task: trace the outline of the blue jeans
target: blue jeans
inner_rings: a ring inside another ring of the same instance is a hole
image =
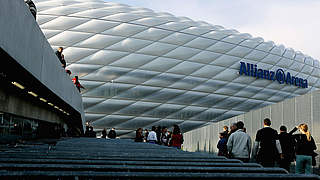
[[[296,155],[296,173],[299,174],[312,174],[312,156],[304,155]]]

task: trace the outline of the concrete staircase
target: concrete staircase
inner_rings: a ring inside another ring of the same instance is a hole
[[[72,179],[78,180],[107,179],[148,179],[152,178],[161,179],[253,179],[320,179],[317,175],[305,175],[289,174],[284,169],[276,168],[264,168],[258,164],[252,163],[243,163],[238,160],[224,158],[204,153],[192,153],[154,144],[140,143],[136,143],[131,140],[83,138],[71,138],[58,141],[56,146],[49,149],[48,143],[34,142],[29,142],[20,144],[16,147],[8,147],[5,145],[0,145],[0,179],[53,179],[57,180]]]

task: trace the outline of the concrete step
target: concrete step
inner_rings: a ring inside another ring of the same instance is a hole
[[[229,159],[211,154],[197,152],[193,153],[187,152],[173,148],[145,143],[136,143],[131,140],[83,138],[74,138],[59,140],[52,150],[48,150],[49,145],[41,142],[33,143],[23,143],[14,148],[10,148],[6,146],[0,146],[0,179],[44,179],[48,180],[53,179],[57,180],[70,179],[90,180],[95,179],[148,179],[152,178],[161,179],[197,179],[201,178],[208,179],[256,179],[260,178],[269,179],[319,179],[319,176],[294,175],[288,174],[286,170],[279,168],[264,168],[260,165],[255,163],[244,163],[238,160],[233,159]]]
[[[50,151],[49,153],[45,152],[19,152],[14,151],[10,152],[6,152],[0,153],[0,158],[11,157],[17,157],[21,156],[24,157],[45,156],[49,158],[49,157],[53,157],[74,158],[80,157],[83,158],[97,158],[101,159],[106,158],[116,158],[120,156],[120,157],[131,158],[142,158],[146,159],[150,158],[161,159],[169,158],[176,159],[181,159],[186,161],[193,160],[202,160],[206,161],[219,160],[225,160],[226,158],[207,157],[203,156],[192,155],[172,154],[162,153],[164,154],[143,153],[115,153],[117,152],[111,153],[101,153],[95,152],[95,154],[76,152],[77,153],[65,152],[64,153],[60,152]],[[234,161],[238,161],[236,160],[231,160]]]
[[[19,158],[0,158],[0,163],[6,163],[27,164],[33,164],[31,163],[40,164],[70,164],[97,165],[132,165],[136,166],[138,165],[159,166],[184,166],[213,167],[262,167],[261,165],[254,163],[247,163],[233,162],[235,163],[229,162],[208,162],[182,162],[160,161],[139,161],[117,160],[77,160],[55,159],[31,159],[23,158],[25,159]]]
[[[4,154],[4,155],[0,153],[0,159],[5,158],[28,158],[32,157],[34,159],[56,159],[77,160],[92,160],[90,161],[99,160],[104,160],[125,161],[141,161],[162,162],[166,162],[170,161],[175,162],[191,162],[212,163],[243,163],[239,160],[233,159],[204,159],[206,158],[199,159],[195,158],[191,159],[187,158],[173,158],[167,159],[159,158],[134,157],[119,156],[107,157],[103,157],[95,156],[97,157],[87,156],[66,156],[60,155],[48,156],[40,154],[35,154],[31,156],[30,155],[26,156],[25,154],[16,154],[18,155],[12,154]]]
[[[168,173],[150,172],[103,172],[81,171],[19,171],[6,171],[0,170],[0,179],[32,179],[61,180],[71,179],[90,180],[96,180],[115,179],[120,180],[124,179],[139,180],[143,179],[150,180],[151,178],[156,179],[171,179],[175,180],[180,179],[226,179],[264,179],[283,180],[287,179],[304,180],[320,180],[319,176],[313,175],[284,174],[276,174],[254,173],[197,173],[182,173],[172,172]]]
[[[272,168],[250,167],[208,167],[202,166],[204,167],[200,167],[188,166],[190,167],[182,166],[150,166],[142,165],[138,166],[122,165],[94,165],[72,164],[34,164],[36,163],[30,164],[19,164],[1,163],[0,168],[2,170],[13,170],[28,171],[32,170],[43,171],[89,171],[112,172],[124,172],[128,171],[133,172],[182,172],[205,173],[270,173],[287,174],[287,171],[281,168]]]

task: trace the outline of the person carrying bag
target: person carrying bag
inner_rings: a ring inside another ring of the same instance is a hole
[[[296,173],[299,174],[312,174],[312,166],[317,164],[316,163],[315,158],[318,154],[313,151],[317,149],[317,148],[313,138],[308,128],[307,124],[300,124],[299,126],[295,127],[295,130],[298,130],[302,133],[293,135],[296,142],[296,146],[295,150],[296,154]]]

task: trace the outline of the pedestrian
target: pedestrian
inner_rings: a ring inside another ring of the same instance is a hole
[[[229,130],[228,126],[223,126],[223,132],[221,132],[226,134],[226,138],[227,137],[229,132]]]
[[[147,142],[151,143],[152,144],[156,144],[158,140],[157,139],[157,135],[155,131],[156,131],[156,127],[154,126],[152,126],[152,128],[151,133],[150,131],[147,138]]]
[[[295,154],[295,150],[294,145],[295,147],[295,142],[293,137],[292,135],[296,130],[297,129],[290,131],[291,132],[287,133],[287,127],[285,126],[281,126],[280,129],[279,139],[283,155],[283,159],[280,159],[279,166],[281,168],[283,168],[290,172],[290,165],[294,160]]]
[[[163,127],[159,126],[155,129],[157,130],[155,131],[157,135],[157,141],[158,139],[157,144],[161,145],[161,138],[162,132],[162,128]]]
[[[96,132],[94,131],[92,126],[90,126],[89,129],[88,135],[89,137],[93,137],[96,138]]]
[[[145,137],[144,135],[145,139],[145,142],[149,142],[147,140],[149,133],[148,129],[145,129]]]
[[[229,131],[228,130],[228,126],[223,126],[223,132],[228,133]]]
[[[163,126],[162,128],[162,132],[161,136],[160,140],[161,138],[161,144],[167,146],[168,146],[168,138],[167,127]]]
[[[317,154],[313,151],[317,149],[317,148],[313,138],[308,128],[307,124],[300,124],[299,126],[295,127],[294,131],[298,130],[299,128],[300,134],[297,134],[293,135],[296,142],[295,153],[296,151],[296,168],[295,170],[297,174],[312,174],[312,165],[315,165],[315,159],[313,159]]]
[[[232,125],[230,127],[230,131],[228,132],[227,139],[231,136],[230,135],[236,131],[237,131],[237,128],[236,123],[232,123]]]
[[[117,138],[116,137],[116,133],[115,128],[113,128],[109,131],[108,136],[108,138],[113,139]]]
[[[248,163],[250,158],[251,148],[252,144],[251,139],[249,135],[243,131],[244,125],[245,124],[241,121],[240,121],[236,123],[237,129],[238,130],[231,134],[227,142],[227,146],[228,152],[231,158],[238,159],[246,163]]]
[[[168,147],[171,140],[172,134],[172,132],[171,131],[167,131],[167,145]]]
[[[37,10],[35,5],[33,1],[31,0],[24,0],[24,1],[28,6],[31,13],[34,17],[35,21],[36,19]]]
[[[142,130],[143,132],[142,128],[138,128],[136,131],[135,143],[136,142],[143,142],[144,138],[143,134]]]
[[[260,164],[265,167],[274,167],[276,161],[283,157],[280,142],[279,140],[277,131],[271,128],[271,121],[269,118],[265,118],[264,121],[264,128],[261,129],[257,131],[254,147],[253,154],[253,156],[256,160]]]
[[[174,127],[170,142],[169,141],[169,146],[176,147],[174,148],[181,149],[181,145],[182,145],[184,141],[183,136],[181,133],[180,129],[178,125],[174,125]]]
[[[84,136],[87,137],[89,137],[89,125],[86,125],[86,128]]]
[[[70,70],[67,69],[65,70],[68,75],[71,76],[71,74],[72,74]]]
[[[220,140],[219,140],[217,145],[218,151],[218,156],[223,156],[227,157],[228,153],[227,146],[227,133],[223,132],[219,133],[219,136]]]
[[[81,92],[81,90],[79,89],[82,89],[80,88],[85,89],[80,83],[78,77],[79,76],[74,76],[76,77],[72,79],[72,80],[79,92]]]
[[[64,58],[64,55],[62,54],[63,50],[63,47],[59,47],[55,53],[59,60],[63,68],[67,67],[66,66],[66,62]]]
[[[107,132],[105,128],[104,128],[102,132],[102,134],[101,138],[106,138],[107,134]]]

